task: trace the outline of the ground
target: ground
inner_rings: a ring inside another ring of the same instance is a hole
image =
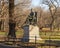
[[[37,42],[41,43],[46,43],[46,40],[59,41],[60,41],[60,31],[40,31],[40,38],[41,36],[42,40]],[[17,38],[22,38],[24,33],[23,32],[22,30],[18,30],[16,33]],[[5,32],[0,32],[0,40],[1,42],[2,38],[3,37],[7,37],[7,34],[9,33]],[[50,47],[48,46],[42,46],[45,47]],[[41,48],[40,46],[39,48]],[[6,38],[3,38],[4,39]]]
[[[50,40],[48,39],[55,40],[60,40],[60,31],[51,31],[53,32],[47,31],[48,32],[44,31],[40,31],[40,37],[44,40]],[[18,30],[16,33],[16,37],[18,38],[22,38],[24,33],[23,32],[22,30]],[[8,33],[6,32],[0,32],[0,37],[6,37]]]

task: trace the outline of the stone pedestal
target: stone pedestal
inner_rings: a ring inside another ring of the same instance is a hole
[[[26,25],[22,28],[24,29],[24,34],[23,41],[28,42],[34,42],[38,40],[41,40],[39,33],[39,27],[36,25]]]
[[[39,27],[36,25],[29,25],[29,40],[30,38],[29,42],[34,42],[40,40],[41,40],[41,38],[39,34]]]
[[[23,40],[21,41],[28,42],[29,42],[29,25],[24,25],[26,26],[23,26],[24,33]]]

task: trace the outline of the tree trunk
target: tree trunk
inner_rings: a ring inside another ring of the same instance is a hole
[[[16,38],[16,33],[15,35],[16,29],[15,31],[16,24],[13,18],[14,8],[14,0],[9,0],[9,30],[8,37],[15,38]]]
[[[57,26],[58,30],[59,32],[59,27],[60,25],[59,24],[57,25],[58,27]]]
[[[1,30],[2,20],[1,22],[0,20],[0,32]]]
[[[53,30],[54,18],[52,14],[52,20],[50,26],[50,30],[53,31]]]

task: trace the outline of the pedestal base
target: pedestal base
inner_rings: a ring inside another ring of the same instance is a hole
[[[29,42],[34,42],[40,40],[42,40],[39,34],[39,27],[36,25],[29,25]]]
[[[24,31],[24,34],[23,41],[28,42],[34,42],[38,40],[42,40],[39,34],[39,27],[36,25],[27,25],[23,27]]]

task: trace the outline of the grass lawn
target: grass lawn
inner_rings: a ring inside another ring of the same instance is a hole
[[[22,38],[24,33],[23,34],[23,30],[17,30],[16,35],[17,38]]]
[[[40,37],[43,39],[39,41],[35,41],[38,43],[46,43],[46,40],[50,40],[49,39],[53,41],[60,41],[60,32],[40,32]],[[16,33],[16,37],[18,38],[22,38],[24,33],[23,32],[22,30],[18,30]],[[7,36],[7,32],[0,32],[0,37],[2,36],[4,36],[2,37]],[[37,48],[42,48],[40,47],[45,48],[49,48],[49,46],[40,46]],[[51,46],[51,48],[56,48],[53,46]],[[8,43],[11,44],[13,43]],[[49,42],[48,41],[48,43],[49,43]]]
[[[50,40],[48,39],[53,40],[58,40],[59,42],[60,38],[60,32],[40,32],[40,37],[41,37],[43,41],[39,41],[42,42],[45,40]],[[23,32],[22,30],[18,30],[16,33],[16,37],[18,38],[22,38],[24,33]],[[3,37],[7,36],[8,33],[6,32],[0,32],[0,37],[3,36]]]
[[[40,35],[42,39],[51,39],[60,40],[60,32],[40,32]]]
[[[6,36],[7,34],[7,32],[1,32],[0,30],[0,38],[2,36]]]

